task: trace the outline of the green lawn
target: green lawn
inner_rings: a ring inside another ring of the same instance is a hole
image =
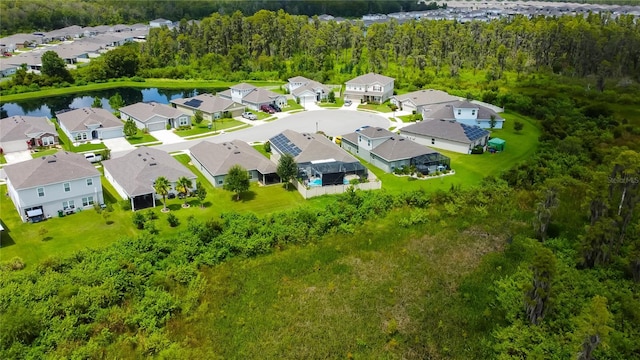
[[[126,139],[130,144],[135,145],[146,143],[159,142],[157,139],[148,133],[143,133],[139,131],[138,134],[134,135],[135,136],[127,137]]]
[[[382,182],[383,188],[393,193],[400,193],[408,190],[421,189],[431,191],[440,189],[447,190],[453,185],[467,186],[479,183],[483,178],[489,175],[499,176],[502,172],[510,168],[517,163],[531,156],[537,148],[540,130],[532,119],[508,112],[501,114],[506,120],[504,129],[492,130],[492,137],[499,137],[506,140],[505,151],[494,154],[486,153],[479,155],[462,154],[444,150],[434,149],[451,158],[451,167],[456,171],[455,175],[426,180],[420,180],[407,177],[399,177],[392,174],[388,174],[370,164],[363,162]],[[513,129],[513,123],[516,119],[524,123],[524,128],[519,135]]]
[[[336,99],[335,103],[322,102],[317,104],[321,107],[330,108],[341,108],[344,104],[344,100],[341,98],[336,98],[335,101]]]
[[[37,158],[54,154],[58,152],[58,149],[54,148],[50,148],[52,149],[47,149],[42,151],[34,152],[31,153],[32,158]]]
[[[254,150],[255,149],[263,155],[268,159],[270,158],[270,153],[266,152],[264,148],[264,144],[260,144],[258,145],[253,145]]]
[[[304,107],[296,102],[295,100],[287,100],[288,106],[282,109],[284,111],[289,111],[293,110],[304,109]]]
[[[201,124],[192,126],[190,130],[175,130],[174,132],[179,136],[184,137],[204,134],[229,128],[239,126],[244,124],[243,122],[233,119],[225,118],[215,120],[213,125],[210,130],[208,127],[209,122],[202,122]]]
[[[59,143],[65,150],[73,152],[82,152],[98,150],[106,149],[106,146],[102,143],[93,144],[91,143],[87,143],[76,146],[74,144],[68,137],[64,131],[61,131],[56,121],[54,120],[55,127],[59,136]]]
[[[272,116],[272,114],[267,113],[263,111],[250,111],[257,116],[257,120],[263,120],[268,118]]]
[[[7,163],[5,157],[3,153],[0,153],[0,164],[5,164]]]
[[[147,79],[143,82],[139,82],[127,80],[115,79],[105,83],[98,83],[79,86],[73,86],[62,88],[54,88],[31,92],[17,94],[3,95],[2,102],[9,102],[27,99],[47,97],[90,91],[102,90],[123,87],[146,88],[154,87],[168,89],[183,89],[187,88],[210,89],[229,87],[237,84],[237,82],[233,82],[213,80],[188,80],[166,79]],[[257,81],[247,80],[246,82],[259,87],[272,86],[280,86],[284,82],[276,81]]]
[[[358,109],[369,110],[385,113],[389,113],[393,111],[389,108],[388,104],[390,103],[386,102],[388,103],[378,104],[362,104],[358,105]]]

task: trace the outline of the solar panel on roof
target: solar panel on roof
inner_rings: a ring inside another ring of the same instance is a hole
[[[197,108],[202,104],[202,101],[198,99],[192,99],[184,103],[184,105]]]
[[[279,134],[271,139],[272,144],[280,150],[285,153],[291,154],[292,156],[296,156],[300,154],[301,150],[295,145],[285,136],[283,134]]]

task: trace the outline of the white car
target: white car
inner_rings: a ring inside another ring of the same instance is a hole
[[[344,106],[348,107],[352,105],[352,101],[350,100],[345,100],[344,102]]]
[[[102,156],[100,154],[90,153],[85,153],[84,155],[86,159],[92,163],[100,162],[102,160]]]
[[[247,119],[250,120],[257,120],[257,116],[254,114],[250,112],[244,112],[243,114],[242,112],[242,117]]]

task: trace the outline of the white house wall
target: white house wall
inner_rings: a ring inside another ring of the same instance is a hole
[[[110,173],[105,167],[104,169],[104,175],[106,179],[110,182],[116,191],[120,196],[123,199],[129,199],[129,197],[125,190],[118,184]]]
[[[447,150],[465,154],[469,153],[470,146],[467,142],[467,144],[439,138],[435,137],[426,137],[419,135],[405,133],[401,131],[401,135],[417,143],[425,146]],[[432,143],[432,138],[434,140]]]

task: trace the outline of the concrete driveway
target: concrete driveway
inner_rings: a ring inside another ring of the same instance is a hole
[[[122,137],[123,138],[119,138],[107,139],[103,140],[104,145],[111,150],[112,153],[122,151],[129,151],[135,149],[135,147],[129,143],[126,139]]]
[[[172,144],[181,142],[185,141],[183,138],[177,135],[171,130],[157,130],[159,131],[154,131],[150,134],[153,136],[164,144]]]
[[[217,143],[238,139],[247,142],[263,142],[283,131],[289,129],[299,132],[315,133],[317,131],[322,131],[331,136],[344,135],[366,125],[387,128],[391,125],[389,119],[373,113],[344,110],[327,110],[307,111],[288,115],[276,121],[268,122],[249,128],[213,136],[205,140]],[[205,139],[194,139],[172,144],[164,144],[156,147],[168,152],[174,152],[183,151],[199,143]],[[117,154],[112,153],[113,157],[121,156],[125,153]]]
[[[6,153],[4,156],[7,163],[7,164],[11,164],[21,162],[32,159],[30,150],[25,150],[27,151],[22,151]]]

